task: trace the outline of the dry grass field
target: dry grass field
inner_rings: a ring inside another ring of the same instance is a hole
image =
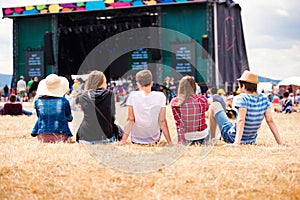
[[[17,117],[5,116],[0,116],[0,199],[300,199],[300,113],[284,114],[274,113],[274,118],[277,124],[282,138],[288,146],[278,146],[264,121],[260,130],[256,145],[247,145],[236,147],[224,146],[224,141],[219,141],[217,145],[208,147],[201,146],[181,147],[168,147],[163,139],[157,146],[144,146],[134,145],[129,142],[125,146],[117,147],[110,145],[103,145],[88,147],[82,144],[74,143],[42,144],[29,135],[36,120],[36,116],[21,116]],[[118,108],[118,123],[123,124],[126,117],[126,108]],[[173,139],[176,140],[172,118],[169,111],[168,118]],[[154,160],[147,160],[150,154]]]

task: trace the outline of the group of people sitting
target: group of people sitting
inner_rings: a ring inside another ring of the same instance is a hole
[[[217,124],[221,131],[221,135],[225,142],[235,145],[244,144],[251,144],[255,143],[262,121],[264,117],[277,143],[283,144],[271,114],[270,103],[265,95],[257,93],[258,75],[246,70],[238,81],[241,94],[235,97],[233,101],[233,108],[236,109],[236,121],[232,122],[226,115],[226,110],[218,100],[216,100],[210,103],[204,95],[196,94],[196,83],[192,76],[184,76],[180,81],[178,87],[177,96],[172,99],[170,103],[176,125],[179,144],[201,144],[215,140],[219,140],[216,135]],[[107,88],[107,81],[103,72],[95,70],[90,73],[87,80],[84,91],[79,99],[79,103],[83,112],[83,119],[76,134],[76,141],[80,143],[91,144],[116,142],[114,143],[120,145],[126,144],[129,137],[132,143],[137,144],[154,144],[159,142],[163,133],[168,144],[173,144],[170,134],[168,124],[166,118],[166,96],[161,92],[150,90],[153,84],[151,71],[147,70],[139,71],[136,75],[138,90],[131,92],[127,100],[128,112],[127,121],[123,131],[115,122],[115,100],[113,92]],[[33,137],[37,137],[40,142],[66,142],[73,136],[68,125],[73,119],[69,102],[64,96],[70,87],[67,79],[54,74],[50,74],[44,79],[40,83],[37,90],[37,98],[34,103],[34,107],[38,118],[31,133]],[[205,115],[209,111],[208,124]]]

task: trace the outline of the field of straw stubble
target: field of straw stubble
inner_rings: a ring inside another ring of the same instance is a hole
[[[287,115],[274,113],[274,118],[278,126],[282,138],[288,146],[278,146],[264,121],[260,130],[256,145],[233,147],[224,146],[224,142],[220,141],[204,155],[202,146],[194,146],[184,149],[180,148],[174,152],[165,151],[161,154],[154,152],[169,148],[164,139],[156,146],[144,146],[134,145],[129,142],[124,146],[116,148],[122,151],[131,153],[118,156],[107,145],[94,146],[93,153],[85,145],[74,143],[42,144],[29,135],[36,120],[36,116],[22,116],[18,117],[0,116],[0,199],[255,199],[300,199],[300,112]],[[158,157],[154,162],[136,159],[133,164],[129,155],[141,155],[146,158],[149,151],[153,158]],[[126,117],[126,108],[118,108],[118,123],[123,124]],[[177,140],[171,114],[169,109],[168,120],[173,140]],[[143,168],[151,166],[149,171],[143,171],[135,166]],[[172,154],[181,153],[172,158]],[[99,162],[99,158],[103,158],[104,162]],[[135,169],[138,173],[133,173]]]

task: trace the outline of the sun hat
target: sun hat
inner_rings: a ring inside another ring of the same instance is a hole
[[[145,86],[149,85],[152,81],[152,74],[150,70],[141,70],[143,71],[139,71],[136,75],[136,80],[141,86]]]
[[[236,80],[240,81],[244,81],[250,83],[257,84],[259,83],[258,79],[258,75],[254,73],[247,70],[245,70],[242,75],[239,79]]]
[[[50,74],[44,79],[40,81],[36,94],[39,96],[48,96],[59,97],[63,97],[69,89],[69,84],[68,80],[64,77],[59,76],[55,74]]]

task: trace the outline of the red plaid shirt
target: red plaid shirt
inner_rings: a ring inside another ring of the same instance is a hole
[[[177,129],[178,137],[178,143],[185,143],[185,139],[184,135],[186,132],[201,131],[207,128],[207,126],[205,116],[205,112],[208,110],[209,106],[207,99],[203,96],[199,96],[195,94],[195,95],[190,96],[185,103],[181,106],[177,106],[180,97],[175,97],[177,98],[172,99],[171,104],[172,110],[174,117]]]

